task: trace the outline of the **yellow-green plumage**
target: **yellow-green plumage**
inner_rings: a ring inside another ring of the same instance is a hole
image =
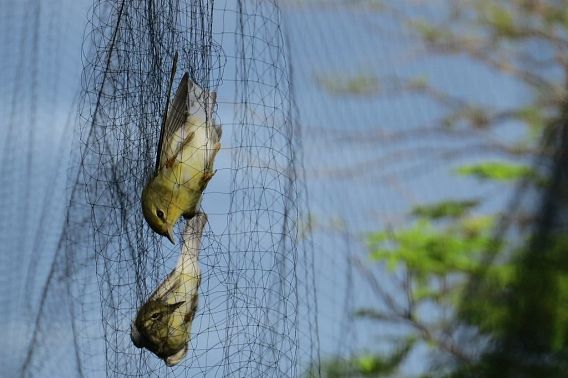
[[[180,83],[164,124],[163,140],[159,148],[155,174],[146,185],[143,191],[141,200],[144,217],[154,231],[169,238],[173,242],[173,227],[181,215],[190,220],[198,210],[201,196],[209,181],[214,174],[213,163],[216,155],[220,148],[221,127],[214,122],[213,112],[216,101],[216,93],[203,90],[192,81],[186,72]]]
[[[200,213],[190,220],[187,220],[181,254],[175,268],[150,297],[140,308],[132,325],[131,336],[134,345],[140,348],[146,348],[164,360],[168,366],[173,366],[180,362],[187,353],[191,330],[191,325],[197,310],[198,298],[198,291],[201,279],[198,257],[202,232],[207,219],[206,214]]]

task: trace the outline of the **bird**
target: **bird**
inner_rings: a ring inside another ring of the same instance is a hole
[[[151,229],[160,235],[165,236],[175,245],[173,228],[182,215],[186,220],[194,216],[199,208],[203,191],[214,174],[213,165],[217,153],[221,147],[220,141],[222,133],[221,125],[215,122],[214,115],[217,94],[203,89],[191,80],[189,73],[185,72],[176,91],[173,101],[163,120],[157,152],[154,173],[144,187],[141,197],[143,215]],[[175,59],[170,80],[170,88],[175,72]]]
[[[136,348],[146,348],[165,361],[166,366],[175,366],[186,356],[191,332],[191,326],[197,311],[198,303],[198,292],[201,280],[201,276],[198,259],[203,229],[207,219],[206,214],[201,212],[186,222],[183,234],[183,242],[180,255],[174,269],[139,309],[134,320],[131,325],[131,339]]]

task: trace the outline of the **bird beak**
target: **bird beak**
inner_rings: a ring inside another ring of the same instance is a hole
[[[137,348],[141,348],[144,346],[141,334],[139,332],[134,322],[131,325],[131,340],[133,343]]]
[[[171,243],[175,245],[175,241],[173,231],[173,226],[169,226],[168,224],[167,231],[167,237],[171,242]]]

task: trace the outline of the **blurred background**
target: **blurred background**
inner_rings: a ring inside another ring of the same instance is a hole
[[[566,90],[568,67],[568,2],[561,0],[354,0],[210,1],[11,0],[0,3],[0,159],[0,263],[1,303],[0,377],[196,376],[277,377],[559,377],[568,376],[568,264],[567,251],[568,141]],[[178,78],[187,70],[199,85],[218,92],[217,117],[223,125],[223,147],[215,162],[218,171],[205,192],[203,206],[209,217],[200,258],[204,278],[188,356],[179,366],[168,368],[152,354],[131,345],[129,331],[136,310],[173,267],[179,251],[150,232],[139,208],[140,193],[151,169],[167,92],[167,81],[174,51],[179,51]]]

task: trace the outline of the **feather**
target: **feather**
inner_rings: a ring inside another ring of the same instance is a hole
[[[168,276],[164,282],[160,285],[150,297],[150,300],[161,300],[170,303],[174,303],[182,300],[186,300],[197,294],[200,278],[200,270],[198,260],[203,229],[207,221],[207,217],[205,213],[199,213],[194,217],[187,221],[184,229],[182,249],[175,268]],[[172,292],[182,293],[184,297],[177,295],[171,296]]]
[[[157,166],[158,168],[157,174],[164,167],[171,158],[175,156],[176,152],[175,146],[172,142],[172,137],[183,127],[186,122],[188,114],[188,88],[189,74],[186,72],[182,78],[178,87],[173,101],[167,114],[166,121],[163,126],[163,132],[162,130],[163,139],[157,154],[158,158]]]
[[[135,346],[139,348],[145,347],[164,360],[167,366],[173,366],[179,363],[186,355],[188,350],[188,344],[191,334],[191,326],[197,310],[198,294],[201,278],[198,259],[201,246],[202,233],[207,220],[206,214],[198,213],[191,219],[186,221],[181,252],[175,268],[159,286],[140,309],[131,327],[131,339]],[[156,313],[161,315],[155,317]]]

